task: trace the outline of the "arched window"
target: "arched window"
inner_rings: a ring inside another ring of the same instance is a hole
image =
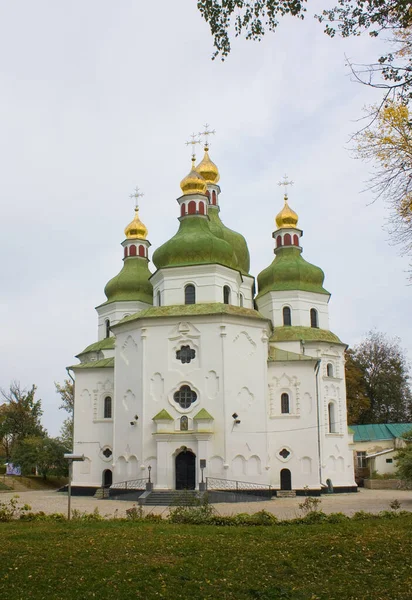
[[[212,193],[212,204],[215,205],[217,204],[217,200],[216,191],[213,190]]]
[[[187,385],[183,385],[178,391],[174,393],[173,397],[175,402],[179,404],[181,408],[185,409],[190,408],[191,404],[197,400],[197,394]]]
[[[206,192],[207,199],[208,198],[210,204],[210,197],[211,199],[210,192],[208,189]]]
[[[106,396],[104,399],[104,418],[111,419],[112,417],[112,400],[110,396]]]
[[[298,235],[295,234],[293,237],[293,244],[297,246],[299,246],[299,239]]]
[[[161,307],[161,293],[159,290],[157,293],[157,306]]]
[[[333,365],[330,363],[328,363],[327,366],[327,376],[330,377],[334,377],[333,369]]]
[[[110,321],[111,320],[107,319],[105,321],[105,337],[108,338],[110,337]]]
[[[186,212],[186,207],[184,203],[181,206],[181,215],[182,217],[185,216]]]
[[[336,417],[335,404],[331,401],[328,405],[328,429],[329,433],[336,433]]]
[[[124,249],[124,257],[125,259],[128,255],[128,249],[126,246]]]
[[[133,243],[130,247],[129,251],[129,255],[132,256],[136,256],[136,247]]]
[[[223,288],[223,300],[225,304],[230,304],[230,299],[231,291],[229,286],[225,285]]]
[[[188,431],[188,417],[185,415],[183,415],[180,419],[180,430],[183,431]]]
[[[276,247],[278,247],[282,246],[282,239],[281,235],[278,235],[276,239]]]
[[[291,326],[291,311],[290,307],[286,306],[284,307],[283,308],[283,325],[286,326]]]
[[[318,328],[318,314],[316,309],[312,308],[311,310],[310,308],[310,319],[311,327],[314,328]]]
[[[288,245],[287,246],[291,245],[292,242],[291,235],[288,233],[284,235],[284,245]]]
[[[190,284],[185,287],[185,304],[195,304],[196,302],[196,294],[194,285]]]
[[[281,412],[282,414],[286,414],[290,412],[289,395],[286,393],[282,393],[281,398]]]
[[[243,307],[244,305],[244,299],[243,294],[240,293],[239,296],[239,303],[240,307]]]
[[[145,257],[145,249],[143,245],[139,245],[139,256],[141,257]]]
[[[188,214],[196,214],[196,202],[192,200],[192,201],[189,202],[188,207]]]
[[[203,202],[199,202],[199,214],[205,214],[205,212],[204,203]]]

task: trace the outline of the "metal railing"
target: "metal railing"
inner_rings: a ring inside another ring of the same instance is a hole
[[[228,492],[230,493],[252,495],[270,497],[272,496],[273,491],[270,485],[262,484],[258,483],[235,480],[206,477],[206,491]]]
[[[110,486],[110,490],[128,490],[132,491],[137,490],[146,490],[146,485],[149,481],[149,478],[139,478],[141,479],[136,479],[119,482],[115,483]]]

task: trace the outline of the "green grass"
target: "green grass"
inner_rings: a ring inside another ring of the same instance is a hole
[[[78,599],[96,598],[100,600],[117,598],[158,599],[272,600],[279,599],[314,600],[349,600],[362,599],[385,600],[411,600],[412,593],[412,517],[395,518],[317,525],[297,525],[266,527],[224,527],[157,524],[118,521],[86,522],[13,522],[0,524],[0,598],[14,599]]]
[[[0,491],[9,491],[13,489],[11,488],[7,485],[1,481],[0,482]]]

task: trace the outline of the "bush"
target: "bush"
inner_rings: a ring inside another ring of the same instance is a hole
[[[350,517],[341,512],[336,512],[338,513],[330,513],[327,517],[327,522],[330,523],[339,523],[350,520]]]
[[[31,507],[27,504],[22,505],[24,506],[19,506],[18,500],[19,496],[15,495],[14,497],[9,500],[5,502],[0,501],[0,522],[7,522],[12,520],[21,518],[22,515],[31,510]]]

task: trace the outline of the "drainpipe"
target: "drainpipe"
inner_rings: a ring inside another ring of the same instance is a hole
[[[320,425],[320,418],[319,395],[319,387],[318,378],[320,367],[321,362],[318,358],[314,370],[315,370],[316,392],[316,396],[317,418],[317,426],[318,448],[319,474],[319,480],[321,487],[323,486],[322,481],[321,454],[321,448]]]
[[[72,450],[74,453],[74,415],[75,405],[74,401],[75,387],[75,380],[71,374],[70,372],[70,368],[68,367],[66,367],[66,371],[69,377],[72,381],[73,385],[73,414],[72,412],[73,426],[72,432],[73,440],[73,445]]]

